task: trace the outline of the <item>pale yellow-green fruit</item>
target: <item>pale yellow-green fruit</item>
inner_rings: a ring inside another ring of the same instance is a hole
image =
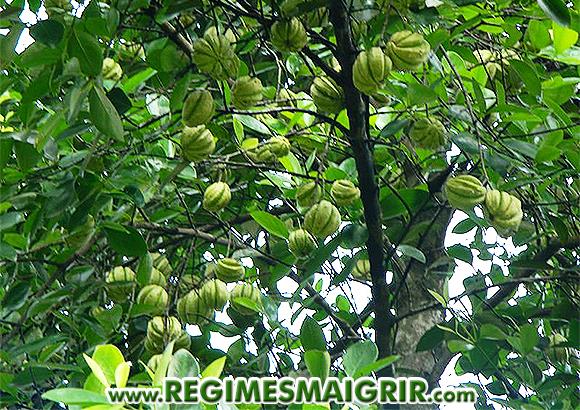
[[[476,177],[469,175],[459,175],[459,176],[448,179],[445,185],[444,190],[450,205],[455,208],[462,210],[471,210],[477,205],[485,201],[486,194],[487,190]]]
[[[360,190],[355,186],[353,182],[345,179],[341,179],[333,182],[331,189],[331,194],[337,205],[342,206],[347,206],[351,204],[360,198]]]
[[[335,81],[328,77],[323,76],[321,77],[316,77],[310,89],[311,96],[316,107],[323,112],[334,113],[338,113],[345,107],[345,98],[343,89]]]
[[[244,76],[236,80],[232,89],[232,102],[235,108],[241,109],[245,109],[253,107],[262,100],[262,89],[263,89],[261,81],[257,77]]]
[[[374,47],[368,50],[360,52],[355,61],[353,68],[353,82],[356,88],[365,94],[372,95],[376,93],[379,89],[383,87],[385,79],[389,74],[392,68],[392,63],[389,57],[385,55],[381,48]]]
[[[127,267],[117,266],[107,274],[105,281],[106,281],[107,294],[114,302],[121,303],[127,301],[131,295],[136,285],[136,276],[133,270]]]
[[[249,300],[251,304],[260,310],[262,306],[260,289],[248,283],[243,283],[235,286],[230,295],[230,300],[232,308],[242,315],[250,316],[259,312],[245,305],[241,298]]]
[[[166,256],[166,255],[158,253],[151,253],[152,263],[153,261],[153,266],[158,270],[165,275],[169,275],[171,274],[173,270],[169,261]]]
[[[207,74],[211,77],[218,80],[225,80],[231,77],[235,77],[239,69],[240,61],[235,52],[230,40],[224,35],[218,34],[216,30],[207,30],[203,37],[195,41],[193,45],[194,50],[193,55],[193,60],[201,72]]]
[[[354,268],[352,272],[354,277],[363,280],[370,280],[371,278],[371,273],[370,262],[368,259],[364,258],[365,259],[359,259],[356,263]]]
[[[222,281],[218,279],[213,279],[206,282],[201,288],[199,293],[202,300],[205,305],[210,308],[217,311],[221,311],[226,304],[229,298],[229,293],[227,289],[226,284]]]
[[[215,150],[215,143],[213,134],[203,125],[195,127],[186,127],[182,130],[181,137],[181,143],[182,155],[187,161],[198,162],[207,159]]]
[[[319,202],[322,197],[322,190],[320,186],[314,181],[310,181],[299,186],[296,192],[296,198],[297,204],[301,207],[309,207]]]
[[[204,195],[202,204],[204,209],[211,212],[217,212],[225,208],[229,203],[231,199],[231,192],[228,184],[224,182],[215,182],[206,188]]]
[[[300,50],[308,43],[308,37],[305,28],[298,18],[292,18],[287,20],[278,21],[273,24],[271,30],[271,41],[273,46],[280,51],[293,51],[295,52]]]
[[[221,34],[222,35],[232,43],[234,43],[237,41],[235,33],[230,29],[228,28],[226,31]],[[214,36],[219,35],[219,34],[216,27],[212,26],[213,27],[210,27],[205,31],[204,36]]]
[[[489,190],[486,194],[484,205],[484,214],[490,223],[496,230],[500,236],[506,237],[510,236],[518,230],[523,217],[523,212],[521,206],[521,201],[517,198],[509,193],[497,190]]]
[[[270,152],[274,154],[278,158],[286,156],[290,153],[291,145],[290,141],[286,137],[280,136],[276,136],[269,139],[265,144]]]
[[[443,124],[437,118],[423,118],[414,122],[409,135],[413,144],[420,148],[429,149],[433,150],[442,147],[446,142],[446,136],[447,132]]]
[[[288,240],[289,245],[289,249],[292,254],[298,258],[306,258],[312,255],[312,252],[317,249],[317,244],[315,239],[309,232],[304,229],[299,229],[294,231],[290,232]]]
[[[137,297],[137,303],[140,304],[149,306],[152,308],[151,313],[156,314],[162,314],[166,310],[169,298],[168,294],[165,289],[158,285],[153,284],[145,286],[141,289]]]
[[[306,213],[304,221],[304,228],[313,235],[319,238],[323,238],[334,234],[339,228],[341,221],[340,213],[334,205],[328,201],[323,200],[316,204]]]
[[[165,277],[162,272],[157,269],[153,267],[151,271],[151,274],[149,280],[149,285],[157,285],[163,287],[167,284],[167,281]]]
[[[160,363],[161,359],[164,356],[161,354],[157,354],[155,355],[154,355],[149,359],[147,363],[147,367],[154,373],[155,373]]]
[[[238,261],[234,259],[230,258],[223,258],[218,261],[215,268],[215,273],[218,279],[224,282],[228,283],[237,281],[242,279],[245,275],[245,269],[243,265]]]
[[[405,30],[393,34],[386,46],[387,54],[391,60],[394,67],[400,70],[417,70],[421,65],[427,61],[430,50],[430,45],[420,34]]]
[[[184,103],[182,110],[182,120],[185,125],[189,127],[193,127],[206,124],[210,121],[214,114],[214,101],[210,92],[206,90],[198,90],[190,93]]]
[[[157,316],[149,320],[147,327],[147,335],[145,341],[145,348],[152,353],[162,353],[166,345],[172,341],[175,342],[173,351],[176,351],[182,348],[187,349],[190,345],[190,337],[182,328],[181,324],[177,318],[172,316],[167,317]]]
[[[103,79],[117,81],[121,79],[123,72],[121,66],[111,58],[104,58],[102,68],[102,73]]]
[[[556,333],[548,336],[549,342],[549,346],[547,352],[548,357],[552,363],[565,362],[569,361],[570,355],[570,349],[565,346],[559,346],[568,342],[568,340],[562,334]]]
[[[199,292],[194,289],[189,292],[177,301],[176,308],[178,315],[185,323],[203,325],[212,317],[212,311],[211,307],[207,306],[201,297]]]

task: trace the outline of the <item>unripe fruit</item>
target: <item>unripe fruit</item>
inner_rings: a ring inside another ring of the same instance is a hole
[[[250,316],[251,315],[255,315],[257,311],[248,307],[244,305],[240,298],[245,298],[252,302],[256,307],[256,308],[261,309],[262,305],[261,300],[261,293],[259,289],[247,283],[243,283],[235,286],[231,293],[230,298],[232,308],[242,315]]]
[[[175,341],[174,347],[174,351],[184,348],[187,349],[190,344],[190,339],[188,334],[182,330],[181,324],[178,319],[172,316],[167,317],[157,316],[149,320],[147,327],[147,334],[145,342],[145,348],[152,353],[161,353],[169,342]]]
[[[320,111],[332,113],[338,113],[344,108],[345,102],[343,89],[333,80],[328,77],[324,76],[315,78],[310,90],[311,96],[315,105]]]
[[[158,270],[165,275],[169,275],[171,274],[173,270],[167,258],[164,254],[156,253],[151,253],[152,263],[153,261],[153,266]]]
[[[485,201],[486,193],[487,191],[480,181],[476,177],[469,175],[461,175],[447,180],[444,190],[450,205],[455,208],[462,210],[471,210],[476,205]]]
[[[358,55],[353,66],[353,82],[357,89],[368,95],[374,95],[379,89],[383,87],[385,80],[392,68],[392,63],[389,57],[384,54],[381,48],[374,47],[368,50],[363,51]]]
[[[248,76],[244,76],[237,79],[232,89],[232,102],[235,107],[239,109],[246,109],[254,106],[262,100],[262,82],[257,78]]]
[[[430,49],[429,43],[425,40],[421,34],[415,33],[405,30],[393,34],[387,44],[387,53],[395,67],[400,70],[416,70],[427,60]]]
[[[292,254],[298,258],[305,258],[311,255],[313,251],[317,248],[317,244],[315,238],[307,231],[303,229],[297,229],[299,230],[292,231],[289,235],[288,241],[289,243],[289,249]]]
[[[204,303],[198,291],[194,289],[181,298],[177,302],[176,309],[180,318],[187,323],[200,325],[205,323],[212,316],[212,309]]]
[[[150,313],[157,314],[162,314],[167,307],[168,302],[169,298],[167,292],[162,287],[158,285],[152,284],[153,285],[148,285],[142,288],[137,297],[137,303],[140,304],[147,305],[154,308]]]
[[[296,200],[298,205],[302,207],[309,207],[319,202],[322,197],[322,188],[314,181],[309,182],[299,186],[296,192]]]
[[[230,43],[235,43],[236,41],[236,37],[234,33],[231,29],[227,29],[222,35],[229,40]],[[206,36],[214,36],[219,35],[219,34],[216,27],[212,26],[207,29],[204,34],[204,38]]]
[[[231,199],[231,192],[229,187],[226,183],[222,182],[215,182],[206,188],[203,199],[203,208],[208,211],[213,212],[217,212],[221,210],[227,206]]]
[[[273,46],[280,51],[293,51],[295,52],[300,50],[307,44],[308,38],[305,28],[297,18],[290,18],[292,19],[276,22],[272,25],[271,32],[271,41]]]
[[[498,70],[501,70],[501,65],[496,62],[498,58],[492,51],[484,49],[480,49],[473,52],[475,57],[479,63],[485,67],[486,73],[490,79],[494,78]]]
[[[102,68],[102,72],[103,79],[117,81],[121,79],[123,72],[121,66],[111,58],[104,58]]]
[[[221,311],[224,307],[227,302],[229,297],[229,293],[227,289],[226,284],[222,281],[218,279],[212,279],[204,284],[201,289],[199,294],[204,304],[208,307],[212,309],[217,311]]]
[[[514,233],[518,230],[523,217],[521,205],[521,201],[517,198],[505,192],[496,190],[491,190],[486,193],[484,208],[484,213],[490,223],[496,230],[500,236],[507,237]]]
[[[107,274],[106,279],[108,296],[115,302],[120,303],[126,301],[131,294],[136,284],[136,275],[129,267],[117,266]]]
[[[549,336],[549,346],[547,352],[547,354],[551,362],[555,363],[558,362],[567,362],[570,357],[570,348],[563,346],[557,346],[559,345],[567,343],[568,340],[562,334],[556,333]]]
[[[163,356],[162,354],[157,354],[155,355],[154,355],[149,359],[147,363],[147,367],[154,373],[155,373]]]
[[[423,118],[414,122],[414,123],[410,131],[410,138],[416,147],[434,150],[444,145],[446,141],[446,130],[442,123],[438,119],[432,118]]]
[[[331,194],[337,205],[342,206],[346,206],[351,204],[360,198],[360,190],[350,181],[345,179],[341,179],[333,182],[331,189]]]
[[[194,51],[193,56],[193,60],[201,72],[205,73],[217,80],[224,80],[230,77],[235,77],[239,69],[240,61],[236,55],[229,39],[223,35],[217,34],[217,30],[207,30],[203,38],[196,40],[193,45]]]
[[[269,139],[265,144],[271,153],[272,153],[278,158],[283,157],[289,154],[291,147],[290,141],[286,138],[282,136],[276,136]]]
[[[210,92],[205,90],[192,91],[185,101],[182,110],[182,120],[186,126],[191,127],[207,124],[211,119],[214,114],[214,101]]]
[[[194,162],[200,161],[208,158],[215,150],[215,143],[213,135],[204,125],[202,125],[195,127],[186,127],[182,130],[181,137],[181,143],[182,155],[186,160]]]
[[[165,276],[158,269],[154,268],[152,268],[151,273],[149,280],[149,285],[157,285],[163,287],[167,284],[167,282]]]
[[[368,259],[358,259],[353,270],[353,276],[359,279],[364,280],[369,280],[371,279],[371,275],[370,262]]]
[[[217,278],[227,283],[234,282],[242,279],[245,275],[245,269],[243,265],[235,259],[229,258],[223,258],[218,261],[216,265],[215,272]]]
[[[337,231],[341,223],[341,219],[339,211],[333,204],[323,199],[322,201],[315,205],[306,213],[304,221],[304,228],[316,237],[323,238],[333,234]]]

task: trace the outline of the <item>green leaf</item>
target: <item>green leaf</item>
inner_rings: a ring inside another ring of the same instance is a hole
[[[345,372],[349,376],[354,377],[360,369],[375,362],[378,356],[378,349],[375,343],[369,340],[363,340],[352,345],[348,348],[343,356],[343,364]]]
[[[96,378],[106,387],[110,387],[110,384],[107,379],[103,371],[97,362],[87,355],[83,353],[83,357],[91,369]]]
[[[327,350],[327,345],[326,340],[322,329],[317,321],[311,317],[306,317],[301,327],[300,334],[300,340],[303,347],[305,351],[312,350]]]
[[[42,20],[30,28],[30,33],[33,38],[41,43],[45,44],[49,46],[56,46],[62,40],[64,32],[64,26],[60,22],[53,20]]]
[[[538,330],[533,324],[528,324],[521,327],[519,332],[519,336],[520,344],[522,351],[522,353],[527,354],[531,353],[536,345],[537,345],[539,341],[539,337]]]
[[[260,225],[270,233],[275,236],[285,239],[287,239],[289,235],[288,229],[283,221],[277,217],[268,213],[268,212],[258,210],[250,212],[251,217]]]
[[[134,256],[139,257],[143,255],[147,252],[147,245],[140,233],[135,229],[131,227],[126,227],[116,224],[109,223],[104,226],[104,229],[110,246],[116,251],[125,256]]]
[[[95,77],[101,73],[103,61],[103,52],[101,46],[98,42],[95,37],[85,32],[73,29],[68,42],[68,52],[71,57],[76,57],[79,61],[81,71],[88,76]]]
[[[116,387],[122,388],[126,387],[130,372],[130,364],[127,362],[123,362],[118,365],[115,371],[115,383]]]
[[[391,355],[382,359],[380,359],[372,363],[362,367],[356,372],[354,376],[355,378],[367,376],[373,372],[376,372],[386,367],[399,360],[400,356],[395,355]]]
[[[510,64],[514,69],[525,85],[525,90],[531,94],[537,96],[539,96],[541,92],[541,83],[533,67],[526,63],[520,60],[514,59],[509,60]]]
[[[200,371],[198,362],[194,356],[188,351],[184,349],[179,349],[173,356],[170,362],[167,375],[169,377],[175,377],[179,378],[190,377],[197,377]]]
[[[50,400],[59,403],[63,403],[69,405],[81,405],[85,406],[103,404],[110,404],[105,396],[94,392],[78,388],[61,388],[48,391],[41,395],[44,400]]]
[[[235,114],[233,117],[246,127],[258,133],[268,135],[272,134],[269,128],[263,123],[257,119],[252,116],[248,115],[241,115]]]
[[[153,378],[153,386],[160,386],[165,378],[171,361],[173,349],[174,347],[175,341],[171,341],[171,342],[167,344],[158,365]]]
[[[568,28],[554,22],[552,26],[553,30],[553,41],[555,50],[557,54],[562,54],[576,43],[578,39],[578,33],[574,30]]]
[[[555,22],[563,26],[568,26],[571,20],[570,13],[564,2],[561,0],[538,0],[538,4],[547,16]]]
[[[532,45],[535,49],[539,50],[550,45],[552,41],[550,35],[549,31],[545,24],[541,21],[537,20],[531,20],[528,24],[527,31],[527,36]]]
[[[24,220],[24,218],[22,214],[17,212],[9,212],[0,216],[0,232],[8,229],[16,225]]]
[[[409,245],[402,244],[397,247],[397,251],[401,252],[404,255],[414,259],[422,263],[426,263],[426,258],[423,252],[420,250],[414,247]]]
[[[29,293],[30,289],[30,284],[26,282],[19,282],[9,288],[9,290],[4,294],[2,301],[2,306],[7,310],[13,310],[17,309],[22,306],[26,303]]]
[[[304,360],[307,368],[311,376],[319,378],[323,381],[328,377],[330,370],[330,364],[331,360],[330,355],[326,350],[322,351],[316,350],[309,350],[304,353]]]
[[[426,290],[444,307],[448,306],[447,305],[447,302],[443,296],[433,290],[429,289]]]
[[[107,136],[115,139],[116,140],[122,141],[124,132],[122,122],[119,114],[104,92],[100,85],[95,85],[89,94],[90,114],[91,121],[97,129]]]
[[[471,264],[473,260],[473,256],[470,248],[460,244],[457,244],[452,246],[447,249],[447,253],[452,257],[458,259],[467,263]]]
[[[443,330],[436,326],[434,326],[423,334],[419,340],[416,347],[416,351],[418,352],[431,350],[440,344],[444,340],[445,334]]]
[[[410,105],[422,105],[430,103],[437,100],[437,95],[433,89],[422,84],[416,83],[411,83],[408,87],[408,97]]]
[[[119,349],[116,346],[109,344],[97,346],[91,358],[101,369],[109,384],[115,384],[115,371],[120,364],[125,362],[123,355]]]
[[[214,377],[219,378],[221,375],[225,365],[226,359],[227,361],[227,356],[223,356],[215,360],[206,367],[202,373],[202,378],[209,377]]]
[[[151,275],[153,266],[152,258],[149,252],[147,252],[142,256],[140,257],[139,262],[136,273],[136,277],[138,284],[142,287],[148,285],[150,280]]]

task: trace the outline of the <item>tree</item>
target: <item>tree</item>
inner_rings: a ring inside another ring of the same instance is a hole
[[[490,408],[490,402],[519,409],[578,408],[578,279],[578,169],[578,12],[558,0],[536,2],[418,1],[301,0],[91,1],[86,4],[13,0],[0,14],[4,34],[0,39],[0,145],[1,401],[5,408],[58,408],[58,400],[71,405],[102,403],[104,386],[157,382],[167,371],[180,376],[178,362],[194,373],[243,376],[326,375],[423,376],[435,387],[453,357],[455,373],[479,375],[477,408]],[[471,267],[461,294],[448,295],[457,268]],[[226,352],[214,347],[211,333],[236,338]],[[27,7],[35,17],[23,24]]]

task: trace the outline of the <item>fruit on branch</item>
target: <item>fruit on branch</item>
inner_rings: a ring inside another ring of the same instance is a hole
[[[261,295],[260,289],[248,283],[243,283],[235,286],[230,295],[230,301],[233,309],[235,309],[239,314],[247,316],[254,315],[262,308]]]
[[[224,35],[218,34],[217,30],[208,29],[202,38],[195,41],[193,45],[193,61],[202,73],[204,73],[217,80],[225,80],[230,77],[235,77],[239,69],[240,61],[236,54],[229,38]]]
[[[280,6],[281,13],[285,16],[294,16],[301,15],[308,12],[315,10],[322,9],[322,7],[325,3],[325,1],[317,0],[285,0]]]
[[[223,258],[218,261],[215,268],[215,273],[218,279],[224,282],[228,283],[237,281],[242,279],[245,275],[245,269],[243,265],[238,261],[234,259],[230,258]]]
[[[331,194],[337,205],[342,206],[347,206],[351,204],[360,198],[360,190],[355,186],[353,182],[345,179],[341,179],[333,182],[331,189]]]
[[[476,59],[479,63],[485,67],[485,70],[489,78],[492,79],[494,78],[497,72],[501,67],[496,61],[497,57],[492,51],[485,49],[478,49],[473,52]]]
[[[293,18],[286,20],[278,21],[273,24],[271,28],[271,41],[273,46],[280,51],[291,51],[295,52],[300,50],[308,43],[308,37],[305,28],[298,18],[293,17]]]
[[[67,245],[75,249],[80,249],[88,243],[92,238],[95,232],[95,223],[94,219],[92,215],[87,215],[87,221],[82,225],[77,227],[66,237],[66,241]]]
[[[223,34],[224,37],[227,38],[230,43],[234,43],[237,41],[236,36],[232,30],[228,28]],[[217,28],[217,27],[213,26],[208,28],[204,34],[204,36],[215,36],[219,35]]]
[[[176,308],[179,317],[185,322],[191,324],[196,324],[200,325],[205,324],[212,315],[212,308],[206,305],[197,289],[193,289],[177,301]]]
[[[304,229],[299,229],[294,231],[290,232],[288,240],[289,245],[289,249],[292,254],[298,258],[305,258],[311,255],[313,251],[317,248],[317,244],[315,239],[309,232]]]
[[[133,270],[127,267],[117,266],[107,274],[105,281],[107,285],[107,294],[113,302],[121,303],[127,300],[130,295],[131,295],[136,284],[136,276]]]
[[[246,109],[254,106],[262,100],[262,89],[263,89],[261,81],[257,77],[243,76],[237,79],[232,89],[232,102],[236,109]]]
[[[185,125],[189,127],[193,127],[206,124],[210,121],[214,114],[214,101],[210,92],[206,90],[196,90],[189,94],[184,103],[182,110],[182,120]]]
[[[173,316],[166,317],[156,316],[149,320],[147,327],[147,333],[144,346],[150,353],[161,353],[167,344],[173,341],[175,342],[173,351],[176,351],[182,348],[187,349],[190,345],[191,340],[188,334],[182,330],[181,324],[177,318]]]
[[[203,200],[203,208],[208,211],[213,212],[217,212],[223,209],[227,206],[231,199],[231,192],[229,187],[227,183],[221,182],[215,182],[208,186],[205,190]]]
[[[163,287],[167,284],[167,282],[165,276],[158,269],[154,268],[152,268],[151,273],[149,280],[149,285],[157,285]]]
[[[147,367],[154,373],[155,373],[160,363],[161,359],[164,356],[161,354],[157,354],[155,355],[154,355],[149,359],[147,363]]]
[[[117,81],[121,79],[123,72],[121,66],[111,58],[106,58],[103,60],[102,71],[102,75],[103,79]]]
[[[459,175],[459,176],[447,179],[444,189],[449,204],[453,207],[465,211],[473,209],[473,207],[485,201],[486,194],[487,190],[476,177],[469,175]]]
[[[430,44],[425,40],[421,34],[416,33],[406,30],[393,33],[386,47],[388,56],[390,57],[394,67],[400,70],[417,70],[422,64],[426,62],[430,51]]]
[[[339,211],[333,204],[326,200],[323,200],[315,205],[306,213],[304,221],[304,228],[313,235],[319,238],[323,238],[333,234],[337,231],[341,223],[341,219]]]
[[[169,275],[171,274],[173,270],[167,258],[164,254],[156,253],[151,253],[150,255],[152,259],[153,266],[158,270],[165,275]],[[152,275],[153,277],[153,272]]]
[[[229,293],[227,289],[226,284],[222,281],[218,279],[213,279],[208,281],[204,284],[200,290],[199,294],[204,304],[211,309],[218,311],[222,310],[226,304],[229,298]]]
[[[371,278],[371,273],[370,262],[368,259],[364,258],[364,259],[358,259],[353,270],[353,276],[356,278],[363,280],[370,280]]]
[[[333,80],[330,77],[323,76],[319,77],[316,77],[310,89],[311,96],[317,108],[322,112],[337,113],[343,109],[345,105],[343,89]]]
[[[497,190],[489,190],[486,194],[484,205],[484,214],[490,223],[496,230],[500,236],[507,237],[514,233],[518,230],[523,217],[523,212],[521,206],[521,201],[517,198],[509,193]]]
[[[280,136],[276,136],[269,139],[265,144],[268,150],[278,158],[283,157],[289,154],[291,147],[290,141],[286,137]]]
[[[149,306],[154,308],[151,312],[154,314],[162,314],[167,307],[168,302],[169,298],[168,294],[165,289],[160,286],[155,284],[151,284],[146,286],[141,289],[137,297],[137,303]]]
[[[559,345],[567,343],[568,341],[564,335],[558,333],[554,333],[548,337],[549,342],[549,346],[547,352],[548,357],[552,363],[561,362],[567,362],[570,357],[570,349],[565,346],[559,346]]]
[[[182,155],[186,160],[194,162],[200,161],[208,158],[215,150],[215,143],[213,134],[203,125],[195,127],[184,127],[181,134],[181,143]]]
[[[277,106],[282,107],[295,107],[296,105],[296,95],[290,90],[286,88],[282,88],[278,93],[277,100],[279,100],[277,104]]]
[[[299,186],[296,192],[296,198],[297,204],[301,207],[309,207],[319,202],[322,197],[322,189],[315,181],[311,181],[306,183]]]
[[[410,132],[410,138],[417,147],[434,150],[444,145],[446,141],[446,130],[443,124],[438,119],[432,118],[423,118],[414,122]]]
[[[181,293],[186,293],[193,289],[199,289],[202,283],[202,279],[198,276],[190,273],[184,273],[179,279],[178,285]]]
[[[392,68],[392,63],[389,57],[385,55],[381,48],[377,47],[373,47],[368,50],[360,52],[355,61],[353,68],[353,82],[356,88],[365,94],[372,95],[376,93],[379,89],[383,87],[385,80]]]

